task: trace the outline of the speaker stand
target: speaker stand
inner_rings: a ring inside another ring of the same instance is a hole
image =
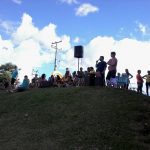
[[[78,72],[79,70],[79,57],[78,59]]]

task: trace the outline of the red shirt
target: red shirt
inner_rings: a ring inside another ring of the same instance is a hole
[[[143,79],[140,74],[138,74],[136,75],[137,83],[143,83]]]

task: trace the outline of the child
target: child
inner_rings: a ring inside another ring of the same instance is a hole
[[[116,78],[117,84],[117,88],[122,88],[122,80],[120,72],[119,74],[118,72]]]
[[[149,95],[148,90],[150,86],[150,71],[147,71],[148,74],[143,76],[142,78],[146,79],[146,91],[148,97]]]
[[[138,85],[137,90],[138,93],[142,93],[143,81],[143,79],[141,75],[141,70],[138,70],[137,73],[136,77],[137,81],[137,87]]]

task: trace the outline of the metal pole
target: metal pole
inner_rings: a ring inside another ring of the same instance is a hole
[[[57,67],[56,63],[57,51],[57,43],[56,45],[56,49],[55,54],[54,66],[54,70],[55,72]]]
[[[52,43],[52,48],[56,49],[55,50],[55,54],[54,65],[54,71],[56,71],[57,65],[57,52],[58,48],[57,44],[63,41],[57,41],[59,42],[54,41],[56,42]],[[56,46],[53,46],[54,45]]]

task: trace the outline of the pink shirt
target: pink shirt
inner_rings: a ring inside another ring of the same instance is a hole
[[[117,61],[119,61],[114,57],[115,58],[111,58],[107,63],[109,65],[108,68],[109,71],[116,70],[117,65]]]
[[[137,83],[143,83],[143,80],[140,74],[138,74],[136,75]]]

